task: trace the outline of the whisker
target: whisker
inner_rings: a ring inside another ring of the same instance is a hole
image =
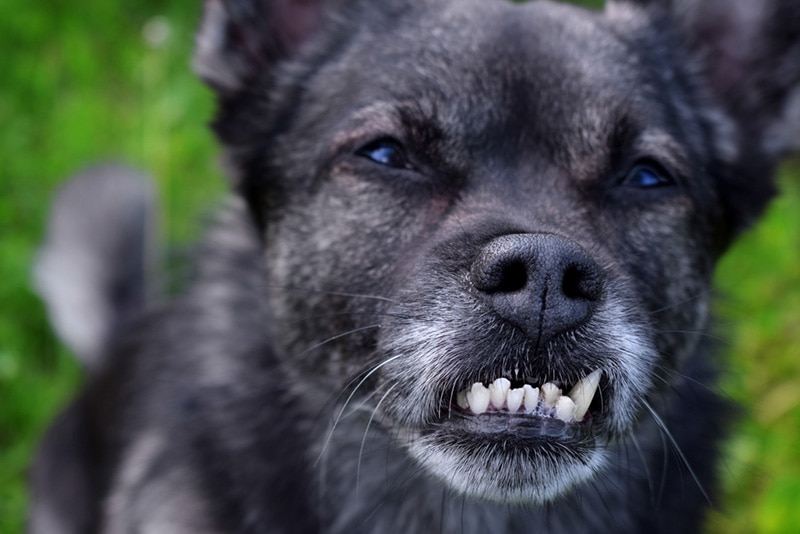
[[[644,470],[644,474],[647,481],[651,499],[655,498],[655,494],[654,490],[653,479],[646,459],[638,440],[635,435],[631,435],[631,441],[641,461]]]
[[[352,391],[344,403],[337,416],[331,428],[328,432],[319,456],[314,465],[316,466],[325,453],[335,430],[350,402],[352,400],[356,393],[366,380],[381,368],[384,366],[401,357],[399,354],[380,363],[367,373],[365,375]]]
[[[336,312],[321,314],[307,315],[287,322],[290,323],[297,323],[313,319],[336,317],[361,316],[389,317],[403,319],[417,319],[420,317],[417,317],[392,313],[378,312],[362,312],[355,311],[351,312]]]
[[[693,377],[676,369],[671,368],[662,364],[654,363],[654,367],[668,375],[674,375],[686,381],[715,395],[719,395],[719,391],[714,387],[704,383],[696,378]],[[667,385],[674,391],[676,391],[674,385],[668,383],[667,379],[657,374],[654,375]]]
[[[297,355],[298,358],[304,356],[309,353],[331,342],[342,338],[359,332],[377,328],[381,328],[381,324],[373,324],[367,326],[361,327],[344,332],[331,337],[311,346]]]
[[[670,303],[660,308],[654,310],[649,313],[652,315],[656,315],[664,312],[676,307],[695,301],[701,298],[707,297],[715,292],[715,287],[710,288],[702,291],[677,302]]]
[[[655,333],[662,334],[679,334],[697,336],[712,340],[714,341],[723,343],[727,341],[723,338],[711,332],[699,329],[695,330],[682,330],[672,329],[674,330],[657,329]]]
[[[664,422],[647,400],[642,399],[642,403],[666,438],[669,440],[674,450],[684,464],[699,490],[710,506],[713,506],[713,503],[694,470],[688,461],[682,450]]]
[[[295,287],[297,286],[284,286],[273,284],[263,284],[264,287],[286,291],[291,291],[311,293],[332,296],[361,299],[376,300],[390,303],[398,305],[403,305],[399,301],[383,296],[343,292],[322,290],[318,289]]]
[[[359,493],[361,462],[369,430],[375,416],[383,402],[398,384],[396,383],[390,387],[378,402],[372,411],[372,413],[367,423],[360,447],[357,464],[356,477],[356,497],[358,498]]]

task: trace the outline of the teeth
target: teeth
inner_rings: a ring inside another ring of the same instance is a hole
[[[576,420],[582,420],[588,410],[597,389],[601,375],[601,370],[597,369],[589,375],[578,382],[567,395],[574,400],[576,406],[575,415]]]
[[[565,422],[570,422],[575,418],[576,406],[573,400],[568,396],[560,396],[555,405],[556,417]]]
[[[554,384],[549,382],[542,385],[541,389],[544,401],[547,405],[554,406],[562,393],[561,390]]]
[[[493,406],[498,409],[502,409],[505,403],[511,384],[509,380],[505,378],[499,378],[489,385],[489,389],[490,399]]]
[[[473,383],[470,389],[459,392],[456,397],[456,403],[462,409],[469,410],[476,415],[484,414],[490,410],[514,413],[523,409],[528,413],[537,413],[541,416],[553,416],[565,422],[582,421],[585,416],[597,390],[602,372],[598,369],[582,379],[565,396],[560,388],[550,381],[538,388],[525,383],[522,388],[512,389],[510,379],[498,378],[487,387],[479,382]]]
[[[522,405],[525,393],[525,388],[516,388],[510,390],[507,395],[506,404],[509,412],[515,412],[519,410]]]
[[[456,401],[458,406],[463,409],[469,409],[469,403],[467,397],[467,391],[462,389],[457,395]]]
[[[523,385],[524,397],[524,406],[526,411],[531,412],[535,410],[538,405],[539,401],[539,388],[534,388],[528,384]]]
[[[474,383],[472,386],[470,391],[465,395],[470,408],[477,416],[487,411],[490,401],[490,391],[481,383]]]

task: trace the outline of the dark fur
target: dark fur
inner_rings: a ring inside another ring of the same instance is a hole
[[[800,112],[800,4],[792,0],[611,2],[604,14],[542,1],[519,5],[483,0],[330,0],[324,9],[319,1],[212,0],[207,3],[195,62],[199,73],[219,94],[216,128],[232,168],[237,195],[199,250],[196,277],[185,297],[149,310],[114,342],[79,399],[50,430],[35,465],[31,528],[35,532],[188,533],[257,532],[696,532],[714,492],[714,461],[725,410],[712,391],[714,372],[706,339],[711,279],[715,262],[738,233],[759,215],[773,192],[772,175],[779,158],[797,147]],[[454,413],[450,402],[460,389],[505,375],[573,383],[596,368],[604,371],[589,423],[571,425]],[[632,170],[644,163],[668,180],[655,188],[629,181]],[[403,156],[388,165],[370,158],[387,138]],[[502,258],[525,270],[521,282],[498,264]],[[578,269],[573,288],[550,280]]]

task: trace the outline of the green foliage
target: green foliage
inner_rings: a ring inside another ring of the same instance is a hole
[[[736,432],[726,445],[726,461],[719,466],[726,492],[720,509],[711,514],[709,531],[728,534],[796,532],[800,530],[800,509],[797,504],[800,493],[800,373],[798,358],[800,354],[800,164],[794,163],[783,168],[780,195],[771,207],[765,220],[741,240],[725,258],[718,271],[719,296],[717,309],[721,322],[721,334],[726,343],[724,357],[729,369],[719,388],[743,407],[741,417],[735,427]]]
[[[129,162],[157,176],[162,202],[161,222],[172,242],[185,243],[195,236],[199,214],[210,207],[224,185],[216,169],[216,151],[206,125],[211,115],[212,97],[190,73],[189,62],[192,34],[200,3],[156,1],[125,3],[90,0],[75,4],[52,0],[3,0],[0,4],[0,50],[4,51],[0,73],[0,140],[0,304],[0,534],[21,532],[26,499],[23,481],[32,451],[45,425],[71,395],[81,379],[77,365],[51,334],[42,305],[32,292],[29,268],[42,233],[50,200],[60,180],[90,163],[110,159]]]
[[[0,354],[0,534],[21,532],[26,501],[24,479],[35,443],[48,422],[78,386],[82,373],[50,332],[44,310],[31,289],[29,267],[42,234],[49,202],[60,180],[90,163],[109,159],[126,161],[156,176],[162,200],[161,222],[173,248],[196,238],[199,217],[211,207],[225,186],[216,165],[217,151],[205,126],[212,116],[212,97],[190,73],[189,63],[192,34],[201,3],[152,0],[126,3],[92,0],[69,4],[58,0],[3,0],[0,4],[0,50],[4,51],[0,73],[0,150]],[[746,408],[727,447],[727,460],[720,466],[725,490],[720,509],[710,514],[710,533],[800,532],[800,511],[796,504],[800,491],[800,372],[797,361],[800,350],[800,167],[786,168],[781,182],[785,194],[772,206],[766,221],[753,231],[728,255],[719,272],[721,333],[728,341],[724,353],[732,368],[719,387]]]

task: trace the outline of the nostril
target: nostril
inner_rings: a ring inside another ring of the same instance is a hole
[[[503,293],[511,293],[519,291],[525,288],[528,283],[528,270],[526,264],[522,261],[510,261],[500,266],[500,279],[494,292]]]
[[[599,277],[595,271],[587,268],[579,264],[570,264],[563,270],[562,285],[562,294],[569,299],[595,301],[600,298],[601,291]]]
[[[471,266],[469,275],[473,288],[483,294],[485,301],[499,316],[518,328],[539,346],[561,334],[576,329],[592,318],[603,297],[605,282],[603,271],[585,249],[569,239],[551,234],[509,234],[494,239],[484,246]]]
[[[486,260],[477,262],[472,271],[471,276],[474,287],[487,294],[504,294],[516,292],[525,288],[529,281],[528,269],[524,260],[514,256],[504,257],[497,257],[490,255]]]

